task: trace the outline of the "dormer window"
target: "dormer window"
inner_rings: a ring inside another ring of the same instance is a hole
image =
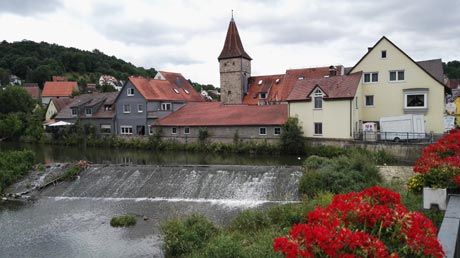
[[[258,85],[262,85],[263,81],[264,80],[259,80],[258,83]]]
[[[77,108],[72,108],[71,111],[71,115],[73,116],[77,116],[78,115],[78,111]]]
[[[173,89],[176,94],[179,94],[180,93],[179,90],[178,90],[174,88],[175,89]]]
[[[304,80],[304,76],[300,76],[299,75],[298,80]]]
[[[188,95],[191,93],[186,89],[184,89],[184,92]]]
[[[134,96],[134,88],[128,88],[127,91],[127,96]]]
[[[267,93],[260,93],[259,96],[260,99],[266,99],[267,97]]]
[[[278,77],[275,81],[275,84],[277,84],[281,81],[280,80]]]
[[[315,90],[313,95],[314,105],[314,109],[322,109],[323,95],[324,95],[322,91],[319,88]]]
[[[162,110],[166,111],[171,110],[171,103],[162,103],[161,107],[161,111]]]
[[[92,109],[90,108],[85,108],[85,115],[90,116],[92,115]]]

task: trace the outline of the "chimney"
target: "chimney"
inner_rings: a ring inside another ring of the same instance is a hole
[[[331,65],[329,68],[329,77],[332,77],[337,75],[337,68],[335,66]]]

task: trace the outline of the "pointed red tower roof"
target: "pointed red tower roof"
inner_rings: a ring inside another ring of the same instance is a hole
[[[233,17],[232,18],[229,25],[225,42],[224,46],[221,53],[218,58],[218,60],[226,59],[230,58],[241,57],[248,59],[248,60],[252,60],[252,58],[245,52],[235,23]]]

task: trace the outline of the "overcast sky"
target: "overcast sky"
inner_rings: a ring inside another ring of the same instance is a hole
[[[252,58],[252,75],[260,75],[284,73],[285,69],[335,65],[353,66],[366,52],[368,47],[374,45],[382,36],[386,36],[416,61],[440,58],[445,62],[460,59],[460,0],[384,0],[379,1],[361,0],[346,1],[334,0],[289,0],[191,1],[81,0],[0,0],[0,39],[10,42],[23,40],[42,41],[91,51],[97,49],[109,55],[114,55],[137,66],[181,73],[187,78],[200,83],[219,85],[218,56],[222,50],[232,10],[245,50]]]

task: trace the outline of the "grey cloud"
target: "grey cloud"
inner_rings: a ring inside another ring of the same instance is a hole
[[[4,0],[0,2],[0,13],[12,13],[17,15],[26,16],[36,14],[49,13],[55,11],[61,7],[61,3],[57,0],[21,0],[17,1],[13,0]]]
[[[115,21],[112,23],[106,21],[106,23],[97,25],[98,28],[102,34],[111,39],[119,41],[128,44],[144,46],[154,46],[173,45],[181,43],[186,40],[186,36],[182,34],[179,30],[172,28],[165,24],[156,23],[152,21],[130,22],[123,23]]]
[[[161,50],[153,50],[148,53],[154,53],[143,57],[141,60],[135,61],[145,67],[154,67],[160,69],[168,65],[173,65],[178,66],[183,65],[185,66],[199,64],[203,62],[192,58],[187,55],[188,54],[183,54],[178,52]]]

